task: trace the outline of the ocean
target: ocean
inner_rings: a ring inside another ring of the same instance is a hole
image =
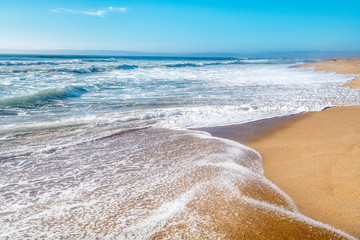
[[[190,130],[194,128],[235,124],[310,111],[318,111],[330,106],[360,105],[360,91],[340,86],[353,79],[356,75],[342,75],[326,72],[315,72],[309,68],[292,68],[292,66],[312,61],[308,59],[191,58],[83,56],[0,55],[0,239],[222,239],[277,239],[286,236],[290,239],[300,236],[311,239],[353,239],[341,231],[300,214],[291,198],[263,175],[262,158],[258,152],[239,143],[212,137],[208,133]]]

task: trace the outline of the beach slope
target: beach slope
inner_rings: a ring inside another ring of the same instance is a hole
[[[356,237],[360,238],[360,105],[350,107],[342,107],[330,108],[320,112],[314,112],[303,114],[298,118],[260,137],[246,142],[247,145],[259,151],[263,157],[265,176],[290,195],[301,212],[310,217],[338,228]],[[313,67],[318,71],[330,71],[345,74],[360,74],[360,59],[343,59],[301,65],[297,67]],[[355,88],[360,88],[360,76],[344,86]]]
[[[359,238],[360,234],[360,106],[344,107],[330,108],[320,112],[313,112],[304,114],[290,123],[284,124],[279,128],[267,134],[246,143],[249,146],[259,151],[263,158],[264,175],[287,193],[295,202],[300,212],[309,217],[333,226]]]
[[[295,202],[299,210],[302,214],[340,229],[358,238],[360,237],[360,106],[352,106],[350,107],[339,107],[329,108],[319,112],[310,112],[297,115],[262,120],[250,123],[220,127],[199,129],[209,132],[214,136],[235,140],[259,151],[263,158],[263,165],[265,176],[288,194]],[[346,60],[335,60],[301,65],[297,67],[312,67],[319,71],[330,71],[345,74],[360,74],[360,59],[348,59]],[[351,82],[344,87],[360,88],[360,78],[358,77]]]

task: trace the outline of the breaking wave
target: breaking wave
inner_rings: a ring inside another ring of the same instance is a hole
[[[93,59],[82,59],[82,61],[87,62],[117,62],[118,60],[114,58],[95,58]]]
[[[0,100],[0,106],[6,107],[7,106],[17,106],[22,107],[31,106],[42,105],[50,101],[57,100],[67,99],[68,98],[79,97],[87,91],[87,90],[83,88],[78,86],[74,86],[70,85],[63,88],[59,88],[45,89],[31,95],[9,98],[11,99]]]
[[[140,67],[136,65],[121,64],[123,65],[119,65],[117,68],[117,69],[130,70],[135,69]]]
[[[52,65],[71,64],[77,64],[81,63],[81,61],[77,59],[73,59],[75,60],[56,61],[0,61],[0,66],[24,66],[41,65]]]
[[[55,71],[59,71],[62,72],[77,73],[91,73],[103,71],[106,69],[97,67],[93,66],[90,66],[92,67],[82,68],[62,68]]]
[[[257,64],[270,63],[271,61],[272,60],[264,59],[249,60],[245,59],[239,59],[235,60],[225,61],[205,62],[190,62],[182,63],[166,64],[163,66],[171,68],[191,67],[202,67],[206,66],[223,65],[243,64],[250,64],[259,63]]]
[[[178,63],[174,64],[166,64],[163,66],[172,68],[185,67],[198,67],[203,66],[203,64],[187,63]]]

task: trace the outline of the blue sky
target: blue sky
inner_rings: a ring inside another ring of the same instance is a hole
[[[259,0],[243,1],[211,0],[207,1],[193,0],[166,1],[126,0],[122,1],[92,0],[33,1],[25,0],[0,0],[0,49],[93,49],[156,52],[243,52],[311,50],[330,51],[360,51],[360,0],[327,1],[313,0],[264,1]]]

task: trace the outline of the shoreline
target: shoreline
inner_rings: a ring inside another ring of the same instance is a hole
[[[360,74],[360,59],[332,59],[334,60],[330,60],[318,62],[304,64],[293,66],[295,68],[314,68],[314,71],[318,71],[335,72],[339,74]],[[348,87],[356,89],[360,88],[360,76],[357,77],[351,81],[343,85],[342,87]]]
[[[288,116],[266,119],[248,123],[226,126],[203,128],[197,128],[196,130],[205,131],[216,137],[225,138],[239,142],[256,150],[263,156],[264,176],[284,191],[293,199],[301,213],[316,220],[337,228],[355,237],[360,238],[360,134],[360,106],[343,106],[327,108],[318,112],[309,112]],[[298,65],[293,67],[311,67],[318,71],[329,71],[344,74],[360,74],[360,59],[342,59]],[[356,78],[342,87],[360,88],[360,76]]]
[[[297,114],[287,115],[278,117],[268,118],[258,120],[239,124],[235,124],[220,126],[206,127],[196,128],[192,128],[189,130],[204,131],[209,133],[215,137],[227,139],[235,141],[245,145],[247,143],[255,140],[266,134],[268,134],[282,127],[290,122],[300,118],[303,113],[299,113]]]

